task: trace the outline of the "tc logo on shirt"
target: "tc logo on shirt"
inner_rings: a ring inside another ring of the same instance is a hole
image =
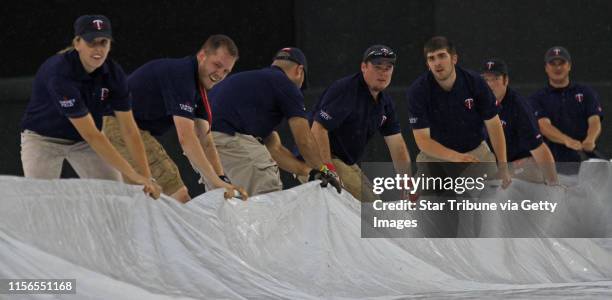
[[[473,98],[468,98],[464,100],[464,104],[470,111],[473,107],[474,98],[473,100]]]
[[[387,119],[387,117],[388,116],[384,115],[383,114],[382,119],[380,123],[379,127],[383,125]]]
[[[109,93],[111,91],[107,88],[101,88],[100,95],[100,100],[103,101],[107,99],[108,99]]]
[[[59,101],[61,107],[67,108],[75,106],[74,105],[76,100],[74,98],[70,99],[67,99],[67,97],[62,98],[65,99]]]
[[[416,117],[410,117],[409,119],[409,123],[412,124],[416,124],[418,122],[418,118]]]
[[[332,116],[330,115],[326,112],[322,110],[321,110],[319,114],[321,118],[328,121],[332,119]]]
[[[575,95],[575,99],[576,99],[578,103],[582,103],[583,99],[584,99],[584,95],[582,93],[578,93]]]
[[[189,113],[193,113],[194,108],[190,105],[188,104],[181,104],[183,103],[179,104],[181,110],[183,110],[189,112]]]
[[[506,121],[500,119],[502,126],[503,127],[505,128],[507,124]]]

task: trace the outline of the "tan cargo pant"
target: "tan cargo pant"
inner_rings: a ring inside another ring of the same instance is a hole
[[[465,153],[472,155],[478,159],[482,162],[496,162],[496,158],[484,140],[479,146],[472,150]],[[447,160],[439,159],[431,156],[421,151],[417,156],[416,162],[450,162]]]
[[[148,131],[140,130],[150,169],[153,177],[162,188],[163,193],[170,196],[184,186],[179,170],[175,163],[172,161],[163,147]],[[127,146],[123,140],[117,119],[111,116],[105,116],[104,119],[103,131],[113,145],[118,151],[130,164],[133,168],[138,169],[128,150]],[[124,177],[124,182],[131,183],[131,182]]]
[[[338,158],[332,158],[332,162],[336,168],[337,174],[340,178],[343,184],[343,188],[359,201],[364,202],[372,202],[380,198],[373,193],[373,184],[365,175],[357,164],[348,165]],[[302,183],[306,183],[308,180],[308,176],[297,176],[298,180]]]
[[[476,163],[466,168],[461,174],[463,176],[477,177],[481,176],[485,173],[491,176],[497,172],[496,162],[496,158],[484,140],[480,145],[471,151],[465,152],[465,154],[469,154],[475,157],[481,162],[487,164]],[[417,175],[422,173],[427,176],[431,176],[432,172],[429,168],[428,164],[424,163],[450,163],[449,161],[433,157],[421,151],[418,155],[416,159],[418,170]]]
[[[338,175],[342,181],[345,190],[346,190],[358,200],[362,202],[371,202],[379,198],[373,192],[373,184],[365,175],[357,164],[349,165],[345,164],[342,160],[333,157],[332,162],[336,168]]]
[[[120,173],[107,163],[84,141],[79,142],[63,139],[43,136],[29,130],[25,130],[21,135],[21,158],[24,174],[26,178],[55,179],[60,178],[62,169],[63,161],[67,160],[80,178],[86,178],[103,179],[120,181],[121,177]]]
[[[282,183],[278,166],[265,146],[252,136],[236,133],[234,136],[219,132],[213,131],[213,138],[225,173],[233,183],[235,185],[244,187],[251,196],[282,190]]]

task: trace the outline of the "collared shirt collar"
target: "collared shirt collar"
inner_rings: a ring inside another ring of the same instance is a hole
[[[375,103],[377,103],[381,101],[383,97],[384,91],[380,91],[378,94],[378,98],[376,99],[374,99],[371,95],[369,88],[366,82],[362,72],[359,72],[358,75],[360,86],[371,96],[370,98],[374,100]]]
[[[91,73],[87,73],[82,64],[80,60],[78,52],[75,50],[70,50],[67,54],[69,61],[72,65],[75,73],[76,78],[80,80],[88,80],[100,73],[103,74],[109,74],[109,70],[106,60],[101,67],[95,70]],[[109,59],[107,56],[107,60]]]
[[[196,87],[199,89],[200,82],[199,77],[199,64],[196,56],[195,55],[193,56],[189,56],[189,58],[191,61],[193,65],[194,75],[194,79],[196,83]]]
[[[568,85],[566,87],[558,88],[552,87],[550,84],[550,82],[547,82],[546,87],[547,92],[562,92],[566,90],[571,89],[574,87],[574,84],[571,80]]]

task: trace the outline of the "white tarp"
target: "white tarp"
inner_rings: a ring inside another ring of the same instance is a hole
[[[559,297],[592,299],[612,297],[612,249],[610,239],[361,239],[359,204],[345,192],[341,195],[312,183],[284,191],[251,198],[246,202],[235,200],[224,201],[220,190],[209,192],[184,205],[167,198],[156,201],[146,198],[138,188],[113,182],[94,180],[37,180],[0,176],[0,278],[74,278],[77,282],[77,295],[59,296],[68,299],[319,299],[353,299],[360,298],[381,299],[433,297],[548,298]],[[578,179],[591,183],[569,188],[590,188],[610,197],[610,167],[583,170]],[[0,295],[9,299],[25,297]]]

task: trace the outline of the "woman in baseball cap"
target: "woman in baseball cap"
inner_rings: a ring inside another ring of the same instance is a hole
[[[91,178],[120,180],[122,175],[143,186],[145,193],[157,199],[160,194],[160,188],[151,177],[141,137],[131,111],[131,105],[126,76],[119,64],[107,58],[111,47],[112,37],[111,21],[103,15],[83,15],[75,21],[72,45],[46,60],[38,70],[33,82],[32,94],[21,123],[21,158],[25,177],[47,179],[60,178],[63,161],[67,160],[81,178]],[[113,146],[102,132],[102,117],[105,112],[113,112],[119,121],[123,135],[131,155],[138,164],[140,173],[136,172]]]

